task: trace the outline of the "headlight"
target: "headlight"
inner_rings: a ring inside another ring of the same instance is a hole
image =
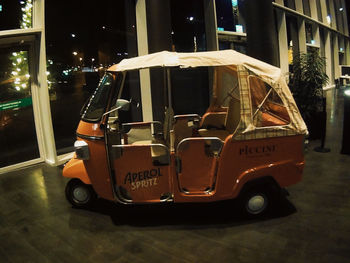
[[[74,142],[75,151],[77,159],[84,160],[88,160],[90,156],[89,151],[88,145],[85,141],[79,140],[78,140]]]

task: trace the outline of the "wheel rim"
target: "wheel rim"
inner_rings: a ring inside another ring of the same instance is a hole
[[[267,199],[265,195],[263,194],[257,194],[249,198],[248,202],[246,207],[249,213],[254,214],[258,214],[264,211],[267,206]]]
[[[87,203],[90,197],[90,193],[88,189],[86,187],[82,186],[75,187],[72,193],[73,195],[73,200],[78,203],[82,204],[83,203]]]

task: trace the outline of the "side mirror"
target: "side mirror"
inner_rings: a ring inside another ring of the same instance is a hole
[[[104,113],[102,117],[103,117],[109,114],[118,111],[116,110],[127,111],[130,109],[130,102],[126,100],[122,99],[118,99],[115,106],[109,111]]]
[[[123,111],[128,111],[130,108],[130,102],[126,100],[122,99],[118,99],[116,103],[116,109]]]

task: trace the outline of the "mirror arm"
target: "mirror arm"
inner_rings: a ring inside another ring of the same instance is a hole
[[[100,128],[103,129],[105,126],[105,119],[107,115],[111,113],[120,109],[122,107],[120,106],[107,112],[102,115],[100,124]]]
[[[120,109],[121,108],[123,107],[120,106],[118,107],[113,109],[109,111],[104,113],[102,116],[103,117],[104,117],[109,114]]]

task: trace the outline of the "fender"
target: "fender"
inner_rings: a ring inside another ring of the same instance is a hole
[[[292,160],[288,160],[279,162],[267,165],[259,166],[245,171],[240,174],[234,184],[233,188],[233,192],[234,198],[238,196],[244,186],[251,181],[259,178],[268,177],[272,178],[277,184],[281,188],[294,184],[300,181],[302,176],[302,170],[299,166],[303,166],[304,162],[301,164],[296,162]]]
[[[92,185],[91,184],[91,181],[86,170],[83,159],[82,161],[73,157],[65,166],[63,170],[63,176],[67,178],[75,178],[80,179],[83,183]]]

